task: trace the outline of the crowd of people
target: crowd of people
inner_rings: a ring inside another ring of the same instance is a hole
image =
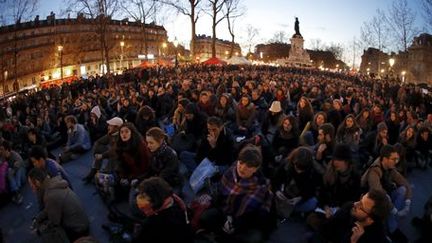
[[[263,242],[282,220],[299,217],[310,227],[310,233],[305,240],[312,242],[402,242],[407,239],[399,229],[398,220],[409,213],[413,197],[407,175],[414,169],[427,169],[432,163],[432,95],[418,86],[403,84],[397,80],[375,79],[364,76],[307,69],[261,66],[212,66],[192,65],[172,68],[156,68],[128,71],[122,75],[93,77],[57,87],[18,95],[11,101],[2,99],[0,113],[0,196],[10,195],[13,202],[19,205],[22,201],[21,189],[27,178],[39,202],[40,213],[35,217],[34,227],[47,241],[55,236],[71,242],[89,235],[89,220],[62,164],[79,160],[84,153],[91,152],[93,163],[82,183],[93,183],[109,208],[127,200],[131,212],[130,225],[123,222],[133,241],[164,242]],[[58,147],[63,148],[59,156],[52,155],[51,150]]]

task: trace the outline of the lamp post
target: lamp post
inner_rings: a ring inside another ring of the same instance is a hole
[[[125,43],[124,41],[120,41],[121,52],[120,59],[120,68],[123,69],[123,62],[122,64],[123,58],[123,50]]]
[[[179,66],[178,65],[178,59],[177,55],[178,57],[177,48],[179,43],[178,42],[177,38],[175,37],[174,41],[173,42],[175,49],[175,67]]]
[[[402,71],[401,73],[402,79],[402,83],[406,82],[405,81],[405,79],[406,71]]]
[[[6,88],[5,90],[6,86],[6,82],[8,75],[8,71],[6,70],[3,75],[4,75],[3,84],[3,99],[6,95]]]
[[[60,55],[60,75],[62,81],[63,79],[63,53],[62,55],[63,51],[63,46],[61,45],[60,44],[57,48],[58,51]]]
[[[389,67],[390,65],[389,72],[389,76],[392,77],[393,75],[393,68],[392,70],[394,63],[395,65],[395,60],[392,56],[389,60]]]

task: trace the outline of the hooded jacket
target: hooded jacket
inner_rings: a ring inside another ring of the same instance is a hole
[[[88,231],[89,227],[89,221],[87,216],[77,195],[68,187],[68,183],[59,176],[51,178],[47,177],[42,183],[43,197],[43,201],[45,206],[42,212],[38,216],[39,220],[47,219],[55,225],[61,226],[68,232],[75,232],[79,233]]]

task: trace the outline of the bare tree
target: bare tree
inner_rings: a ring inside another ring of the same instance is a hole
[[[426,24],[429,28],[429,30],[432,30],[432,0],[422,0],[422,3],[423,17],[426,23]]]
[[[228,27],[228,29],[231,36],[231,42],[229,58],[233,56],[235,41],[235,35],[234,31],[235,27],[235,22],[239,17],[243,16],[246,10],[241,4],[240,6],[241,0],[225,0],[225,6],[224,13],[225,11]]]
[[[325,45],[321,39],[317,38],[313,39],[310,40],[311,45],[310,43],[311,50],[316,50],[314,51],[323,50],[325,47]]]
[[[345,48],[339,43],[330,43],[325,49],[325,50],[330,52],[334,55],[336,59],[341,60],[344,54],[345,50]]]
[[[220,22],[226,18],[226,13],[223,12],[223,7],[226,0],[208,0],[209,6],[207,7],[209,7],[206,12],[207,13],[209,14],[212,20],[212,57],[216,57],[216,38],[217,38],[216,34],[216,30],[217,26]]]
[[[249,25],[246,26],[246,45],[248,49],[248,53],[251,53],[252,46],[255,46],[256,41],[256,37],[258,37],[259,31],[258,29],[253,26],[249,24]]]
[[[390,30],[387,24],[385,13],[381,10],[377,8],[376,14],[370,21],[364,22],[361,28],[361,35],[360,40],[363,46],[368,47],[375,47],[381,51],[387,46],[389,39]]]
[[[68,0],[69,3],[68,10],[74,12],[81,13],[94,20],[97,26],[96,28],[99,39],[101,52],[101,57],[102,63],[106,65],[106,69],[109,74],[110,70],[110,60],[109,55],[110,47],[108,35],[108,27],[112,17],[116,16],[119,12],[120,8],[120,0]]]
[[[395,40],[396,40],[398,49],[401,50],[407,51],[408,45],[411,41],[419,32],[415,25],[416,14],[408,5],[407,0],[394,0],[391,6],[388,11],[387,19],[387,23],[390,27]]]
[[[148,52],[147,31],[146,24],[150,22],[151,19],[155,17],[155,14],[158,9],[160,9],[160,3],[156,0],[122,0],[121,6],[125,13],[137,22],[141,23],[142,42],[140,42],[140,50],[141,54],[144,50],[144,54],[147,56]]]
[[[200,16],[200,14],[202,10],[201,4],[202,0],[159,0],[164,4],[166,4],[174,8],[180,13],[189,17],[191,24],[191,40],[190,47],[191,55],[193,62],[195,59],[195,54],[196,50],[195,46],[196,38],[196,24]]]
[[[7,24],[11,23],[15,24],[14,28],[13,37],[13,68],[14,86],[18,85],[17,77],[18,79],[17,70],[17,61],[19,53],[17,30],[21,21],[25,21],[31,19],[34,13],[37,9],[39,1],[37,0],[3,0],[0,6],[1,8],[0,12],[2,17],[2,24],[6,25]]]
[[[273,36],[270,40],[270,42],[277,43],[286,43],[288,39],[288,36],[286,32],[284,31],[278,31],[276,32],[275,32]]]

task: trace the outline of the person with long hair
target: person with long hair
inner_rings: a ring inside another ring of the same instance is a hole
[[[150,164],[150,153],[147,146],[146,142],[140,134],[132,123],[128,122],[123,124],[120,128],[120,134],[117,139],[116,143],[116,147],[115,151],[118,158],[119,164],[118,173],[119,171],[120,183],[123,185],[129,185],[133,182],[136,183],[138,179],[142,178],[148,172]]]
[[[166,140],[167,136],[163,130],[158,127],[151,127],[146,133],[146,138],[147,146],[152,155],[151,159],[149,172],[147,173],[147,177],[152,176],[158,176],[162,178],[169,183],[171,187],[178,190],[181,185],[181,179],[179,171],[179,163],[177,155],[175,151],[171,147],[167,145]]]
[[[354,116],[350,114],[346,116],[344,120],[339,126],[336,133],[336,142],[339,143],[343,144],[347,144],[353,147],[359,145],[361,132],[362,132],[356,121]]]
[[[314,114],[313,108],[310,102],[307,97],[302,96],[299,101],[297,105],[297,109],[298,121],[299,130],[302,131],[305,127],[307,123],[312,121]]]
[[[286,157],[290,152],[298,146],[299,142],[299,132],[296,121],[295,117],[290,115],[283,117],[280,123],[277,131],[272,142],[272,147],[274,148],[277,155],[282,155],[282,157]]]
[[[146,105],[139,109],[135,122],[136,127],[140,134],[144,136],[146,134],[147,130],[151,128],[152,127],[157,126],[157,124],[155,112],[150,106]]]

